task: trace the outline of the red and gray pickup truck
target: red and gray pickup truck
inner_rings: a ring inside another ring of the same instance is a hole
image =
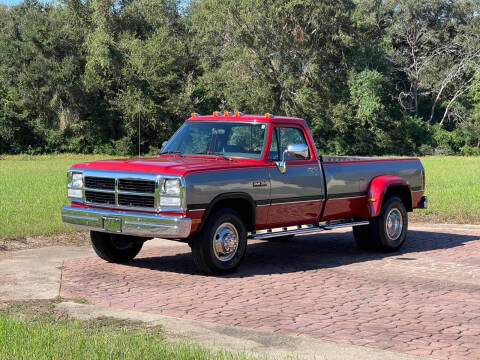
[[[416,208],[427,208],[424,168],[418,158],[369,158],[318,155],[310,132],[304,119],[269,115],[245,115],[241,113],[214,113],[208,116],[193,114],[163,147],[161,152],[156,158],[96,161],[76,164],[68,171],[67,194],[71,204],[62,208],[62,218],[65,223],[91,230],[91,241],[94,249],[101,258],[111,262],[125,262],[135,258],[145,241],[157,237],[180,240],[190,245],[196,266],[202,272],[216,274],[231,272],[238,267],[245,255],[248,239],[289,239],[296,235],[311,234],[342,227],[353,227],[354,239],[361,248],[388,252],[398,250],[406,239],[408,223],[407,213]]]

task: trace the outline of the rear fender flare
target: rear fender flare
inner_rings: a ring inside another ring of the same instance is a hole
[[[371,182],[368,189],[368,208],[371,217],[375,217],[379,215],[381,210],[385,195],[389,188],[400,186],[407,187],[409,192],[411,191],[408,181],[403,178],[393,175],[382,175],[374,178]]]

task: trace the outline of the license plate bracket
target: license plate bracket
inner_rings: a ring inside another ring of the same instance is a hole
[[[122,231],[122,222],[121,218],[109,217],[102,217],[102,224],[103,230],[110,232],[119,233],[123,232]]]

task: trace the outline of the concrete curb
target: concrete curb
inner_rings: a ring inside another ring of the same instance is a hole
[[[296,357],[304,359],[353,360],[363,359],[376,360],[419,360],[427,358],[389,351],[366,347],[314,339],[303,336],[293,336],[224,325],[171,317],[161,315],[107,307],[67,302],[56,304],[57,309],[79,319],[87,320],[105,316],[128,320],[135,320],[144,322],[154,326],[163,326],[172,341],[192,340],[205,346],[217,348],[225,348],[237,352],[246,352],[253,355],[267,355],[276,359]]]

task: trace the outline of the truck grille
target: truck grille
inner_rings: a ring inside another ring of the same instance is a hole
[[[129,206],[136,207],[154,207],[154,198],[151,196],[145,196],[129,195],[119,194],[118,197],[118,201],[119,205]]]
[[[128,207],[155,208],[155,199],[156,181],[147,179],[116,178],[104,177],[85,176],[85,201],[88,203],[114,205]],[[117,182],[117,189],[115,185]]]
[[[89,176],[85,177],[85,186],[86,188],[97,189],[110,190],[114,190],[115,186],[115,179],[111,178],[94,177],[90,177]]]
[[[143,193],[152,193],[152,195],[155,191],[155,181],[141,180],[119,179],[118,185],[118,189],[122,191],[134,192]]]
[[[102,204],[107,204],[114,205],[115,203],[115,194],[111,193],[106,193],[91,191],[85,191],[85,198],[87,202]]]

